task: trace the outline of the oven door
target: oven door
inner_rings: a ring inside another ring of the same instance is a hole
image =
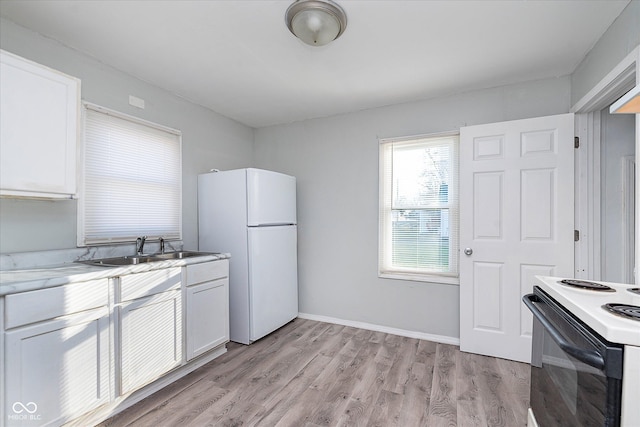
[[[534,286],[534,294],[527,295],[522,299],[534,315],[531,372],[530,405],[539,427],[602,426],[612,427],[620,425],[622,382],[622,346],[609,343],[589,328],[540,289]]]

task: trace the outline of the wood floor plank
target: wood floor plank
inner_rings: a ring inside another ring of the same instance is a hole
[[[404,426],[426,426],[428,419],[432,385],[433,373],[432,365],[428,365],[416,362],[411,365],[409,379],[405,387],[404,398],[402,404],[402,408],[399,425]]]
[[[386,390],[403,395],[407,384],[409,382],[410,376],[411,365],[415,360],[417,352],[418,344],[417,340],[405,337],[401,337],[392,365],[391,369],[383,387]]]
[[[303,319],[297,319],[268,336],[248,346],[229,342],[227,353],[99,425],[103,427],[214,426],[316,427],[321,426],[430,426],[525,426],[528,403],[529,367],[525,364],[460,352],[457,346],[442,344],[379,332]]]
[[[478,384],[485,414],[488,425],[499,427],[508,427],[520,425],[514,416],[513,412],[508,407],[508,403],[510,399],[507,393],[502,375],[498,368],[497,359],[485,356],[475,355],[479,369],[478,376],[479,380]]]
[[[266,426],[275,425],[284,418],[287,413],[300,401],[300,395],[307,389],[311,383],[327,366],[332,358],[318,354],[285,386],[281,390],[270,397],[263,405],[268,408],[266,412],[258,417],[255,417],[249,421],[249,425],[264,425]],[[314,402],[304,402],[303,405],[310,413],[309,406]]]
[[[455,375],[458,351],[456,346],[442,344],[438,344],[434,364],[433,380],[430,400],[428,425],[436,427],[443,426],[457,426],[457,404]]]
[[[186,425],[200,414],[213,405],[229,393],[229,390],[220,388],[213,382],[208,380],[202,380],[187,388],[170,400],[165,402],[153,410],[148,412],[130,424],[134,425],[157,426],[169,426]]]
[[[457,420],[460,425],[480,427],[487,426],[486,416],[484,410],[479,388],[479,384],[477,360],[477,355],[463,352],[459,352],[456,375],[457,395]]]
[[[380,427],[401,426],[399,423],[402,404],[403,396],[397,393],[386,390],[381,390],[367,425],[373,427]]]
[[[313,414],[312,421],[323,425],[335,425],[348,404],[354,386],[363,378],[363,374],[366,370],[366,366],[372,361],[376,353],[376,349],[374,345],[369,345],[368,340],[372,333],[368,331],[361,330],[352,338],[350,342],[357,351],[347,365],[340,371],[335,373],[335,379],[332,385],[325,394],[325,398],[319,405]],[[342,356],[347,358],[347,353]]]
[[[392,365],[375,361],[378,351],[374,352],[373,360],[369,361],[361,371],[357,381],[352,388],[350,397],[348,403],[336,424],[338,426],[367,426],[370,418],[375,408],[375,402],[377,402],[386,380]],[[380,344],[384,341],[384,337],[379,334],[374,334],[368,343],[374,349],[379,348]]]
[[[526,420],[527,414],[527,409],[529,406],[529,388],[530,366],[526,364],[503,359],[495,359],[498,369],[502,376],[503,381],[499,388],[499,394],[508,404],[508,408],[513,414],[513,419],[519,422],[518,420]],[[526,422],[517,425],[525,426]]]

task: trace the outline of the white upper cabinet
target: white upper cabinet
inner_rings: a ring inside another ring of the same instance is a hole
[[[56,198],[73,198],[76,193],[76,153],[80,106],[80,80],[27,60],[0,49],[0,196],[9,197]]]

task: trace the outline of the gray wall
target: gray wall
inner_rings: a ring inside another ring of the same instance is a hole
[[[461,126],[548,115],[568,112],[570,105],[570,77],[559,78],[467,93],[449,97],[376,109],[338,116],[258,129],[255,134],[255,158],[257,167],[285,172],[298,177],[299,265],[299,299],[301,312],[450,337],[459,337],[459,286],[377,278],[378,244],[378,138],[403,136],[457,130]]]
[[[183,240],[186,248],[197,249],[197,175],[212,168],[225,169],[247,167],[253,165],[253,129],[171,94],[167,91],[144,82],[29,30],[2,19],[0,23],[0,48],[82,79],[82,99],[112,109],[177,129],[182,131],[183,179]],[[72,248],[76,247],[76,201],[40,201],[9,199],[0,199],[0,253]],[[146,109],[141,110],[128,105],[129,94],[146,100]]]
[[[640,0],[632,0],[628,5],[589,52],[573,73],[571,78],[572,86],[571,104],[573,105],[583,97],[640,43]]]

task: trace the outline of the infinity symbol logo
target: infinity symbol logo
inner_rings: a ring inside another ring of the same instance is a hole
[[[15,402],[12,407],[13,411],[13,412],[18,414],[23,412],[24,411],[28,412],[30,414],[34,414],[37,410],[37,405],[33,402],[28,402],[26,405],[21,402]]]

